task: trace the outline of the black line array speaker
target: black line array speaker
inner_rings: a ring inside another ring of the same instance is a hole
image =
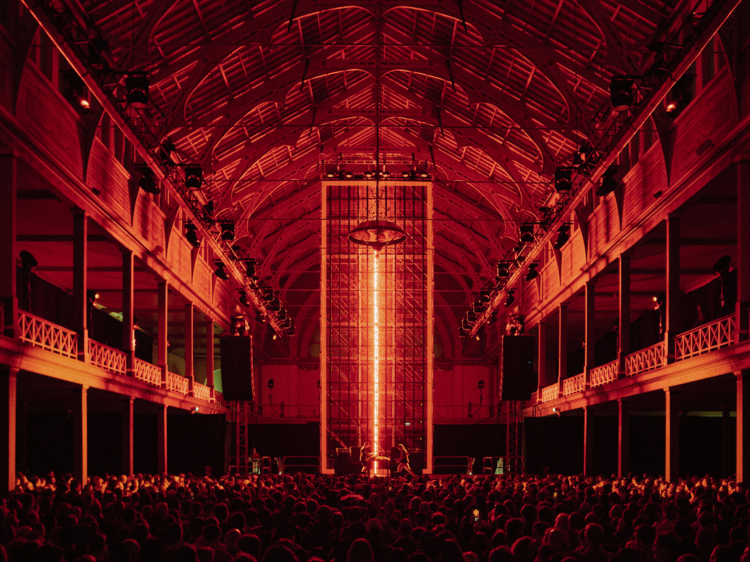
[[[505,401],[522,401],[529,400],[532,394],[537,388],[537,377],[533,368],[533,361],[535,345],[535,337],[526,335],[517,336],[503,336],[502,343],[501,399]]]
[[[224,336],[220,338],[221,362],[221,369],[224,399],[228,401],[254,401],[252,357],[252,338],[248,336]]]

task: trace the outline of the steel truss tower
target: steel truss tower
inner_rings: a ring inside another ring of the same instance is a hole
[[[433,264],[432,225],[432,184],[428,182],[379,182],[380,202],[387,219],[395,222],[407,232],[406,242],[383,248],[378,252],[350,241],[348,235],[362,221],[374,218],[376,182],[371,181],[348,181],[344,182],[323,182],[322,192],[321,343],[321,456],[324,472],[332,472],[335,449],[355,447],[376,441],[379,454],[389,456],[392,447],[402,443],[412,452],[422,453],[426,472],[432,471]]]

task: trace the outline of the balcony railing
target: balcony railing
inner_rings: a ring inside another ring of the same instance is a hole
[[[21,341],[40,348],[74,359],[78,357],[78,339],[76,333],[27,312],[23,311],[18,313],[18,326]]]
[[[584,372],[580,374],[570,378],[563,380],[563,396],[566,396],[580,392],[584,391],[585,381],[585,377]]]
[[[617,380],[618,372],[619,362],[616,360],[595,368],[590,371],[590,384],[592,388],[595,387],[604,385]]]
[[[634,376],[660,368],[664,365],[664,342],[660,342],[656,344],[626,356],[625,361],[626,376]]]
[[[193,394],[194,398],[211,402],[213,401],[212,391],[211,387],[202,384],[194,381],[193,386]]]
[[[176,392],[185,395],[189,394],[189,379],[180,375],[173,373],[167,371],[167,390]]]
[[[136,359],[134,373],[136,379],[146,382],[148,384],[155,386],[161,386],[161,369],[160,367],[139,359]]]
[[[556,382],[555,384],[542,388],[541,393],[541,402],[547,402],[556,399],[558,396],[558,392],[559,386]]]
[[[675,336],[675,360],[679,361],[707,353],[731,345],[733,341],[735,328],[735,316],[732,314]]]
[[[126,374],[126,362],[127,354],[119,350],[110,347],[88,338],[88,350],[89,360],[91,364],[113,373],[124,375]]]

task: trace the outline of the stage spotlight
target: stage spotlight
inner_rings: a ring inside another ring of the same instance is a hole
[[[126,100],[129,105],[138,108],[143,108],[148,104],[149,98],[149,88],[150,84],[149,79],[145,74],[131,74],[125,77],[125,84]]]
[[[201,188],[203,182],[202,177],[203,172],[201,167],[197,166],[190,166],[185,168],[185,186],[189,189],[196,190]]]
[[[274,388],[274,379],[270,378],[267,383],[267,387],[270,391],[271,390]]]
[[[508,261],[498,261],[497,268],[497,278],[499,279],[506,278],[510,276],[510,268],[512,262]]]
[[[537,270],[539,263],[537,262],[533,262],[528,265],[528,270],[524,278],[525,281],[530,281],[538,277],[539,274]]]
[[[460,338],[464,338],[468,336],[469,332],[469,330],[462,327],[459,327],[458,330],[459,336]]]
[[[344,172],[344,178],[348,180],[350,180],[354,178],[354,175],[352,171],[346,170],[348,171]]]
[[[562,225],[558,231],[558,236],[556,241],[553,246],[555,250],[560,250],[565,243],[569,240],[569,225]]]
[[[209,200],[203,207],[203,209],[207,217],[210,218],[212,217],[215,211],[215,206],[213,201]]]
[[[264,288],[263,291],[263,297],[265,301],[269,302],[273,300],[274,300],[275,291],[271,288]]]
[[[420,175],[420,179],[425,180],[429,179],[429,175],[426,171],[422,171],[419,175]]]
[[[483,303],[489,303],[491,294],[491,291],[488,289],[481,289],[479,295],[477,299]]]
[[[33,272],[37,266],[38,262],[32,254],[26,250],[22,250],[19,255],[21,262],[21,268],[24,272],[29,273]]]
[[[275,298],[269,302],[268,305],[268,309],[272,312],[278,312],[281,308],[281,303],[279,299]]]
[[[286,330],[291,327],[291,319],[289,318],[285,318],[285,319],[280,321],[278,326],[282,329]]]
[[[220,222],[221,234],[221,239],[225,241],[232,242],[235,238],[235,223],[230,221]]]
[[[569,168],[564,168],[560,167],[555,170],[554,177],[555,190],[559,193],[565,193],[569,192],[572,188],[572,170]]]
[[[487,318],[486,323],[488,325],[494,324],[497,320],[497,312],[494,312]]]
[[[618,76],[612,78],[609,87],[612,106],[613,111],[618,112],[623,112],[629,110],[633,103],[633,94],[632,90],[633,84],[633,80],[625,77],[616,77]]]
[[[185,234],[186,238],[191,245],[195,248],[200,248],[201,242],[195,224],[188,220],[185,225],[186,232]]]
[[[249,259],[245,260],[246,269],[246,273],[248,277],[253,277],[256,273],[256,269],[257,261],[254,257]]]
[[[574,155],[573,160],[573,165],[580,167],[585,167],[592,163],[593,155],[593,148],[587,144],[583,144],[577,151]]]
[[[256,310],[256,322],[260,323],[261,324],[265,324],[266,320],[261,310]]]
[[[296,335],[296,330],[294,326],[292,325],[286,330],[287,336],[292,337]]]
[[[506,308],[511,306],[515,301],[514,290],[509,290],[507,294],[507,296],[504,305]]]
[[[406,170],[405,169],[402,173],[402,177],[405,181],[406,180],[410,179],[411,175],[410,171]]]
[[[167,137],[161,144],[157,152],[157,158],[162,165],[166,167],[174,164],[172,158],[172,154],[176,151],[176,147],[172,141]]]
[[[692,75],[685,75],[675,84],[668,94],[667,99],[666,116],[670,118],[676,118],[689,103],[692,99],[691,85]]]
[[[219,279],[226,281],[229,279],[228,275],[225,270],[225,264],[220,260],[215,261],[216,269],[214,273]]]
[[[467,312],[466,317],[467,321],[473,324],[477,319],[477,315],[474,311],[470,310],[468,311]]]
[[[336,176],[336,171],[334,170],[328,170],[325,175],[327,179],[334,179]]]
[[[534,242],[534,225],[529,223],[525,224],[521,224],[519,228],[520,232],[520,242],[526,244]]]
[[[466,318],[462,318],[461,323],[461,328],[462,328],[468,331],[471,329],[472,325]]]
[[[139,188],[146,192],[151,194],[156,195],[160,194],[161,190],[157,183],[152,171],[149,167],[143,166],[139,168],[140,174],[141,172],[141,177],[139,181]]]
[[[478,383],[478,389],[483,390],[485,385],[484,380],[479,380]]]
[[[482,301],[478,299],[473,302],[473,303],[472,307],[475,313],[478,314],[482,313],[487,307],[488,306],[486,302],[482,302]]]
[[[249,307],[250,306],[250,302],[248,298],[247,294],[245,290],[240,290],[239,293],[239,301],[241,305],[245,307]]]
[[[381,177],[384,179],[389,179],[391,174],[390,173],[389,171],[384,171],[381,173]]]
[[[283,320],[287,319],[287,310],[284,308],[282,308],[278,311],[277,316],[278,320]]]
[[[610,166],[604,173],[602,176],[600,185],[596,192],[598,196],[603,197],[617,189],[618,183],[615,177],[620,170],[615,166]]]
[[[363,173],[365,179],[370,180],[373,178],[373,172],[369,170],[368,170]]]

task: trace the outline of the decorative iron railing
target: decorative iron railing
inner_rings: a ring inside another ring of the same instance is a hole
[[[679,361],[707,353],[731,345],[733,341],[735,328],[735,316],[732,314],[675,336],[675,360]]]
[[[613,382],[617,380],[619,362],[616,360],[595,368],[590,371],[590,384],[592,388]]]
[[[143,381],[154,386],[161,386],[161,367],[149,363],[140,359],[136,359],[134,373],[136,379]]]
[[[626,376],[633,376],[660,368],[664,365],[664,342],[660,342],[656,344],[626,356],[625,363]]]
[[[545,387],[541,389],[541,402],[547,402],[556,399],[558,396],[559,385],[556,382],[555,384]]]
[[[580,374],[570,378],[563,380],[563,396],[566,396],[580,392],[584,391],[585,381],[585,377],[584,372]]]
[[[171,372],[167,372],[167,390],[177,392],[181,394],[187,395],[189,392],[189,379],[180,375]]]
[[[76,333],[32,314],[24,311],[18,313],[18,324],[20,340],[29,344],[67,357],[76,359],[78,355],[78,338]]]
[[[110,372],[126,375],[126,362],[127,354],[119,350],[110,347],[88,338],[88,350],[89,360],[91,364],[99,367]]]
[[[213,400],[211,389],[211,387],[202,384],[194,381],[193,386],[193,394],[194,398],[210,402],[214,401]]]

